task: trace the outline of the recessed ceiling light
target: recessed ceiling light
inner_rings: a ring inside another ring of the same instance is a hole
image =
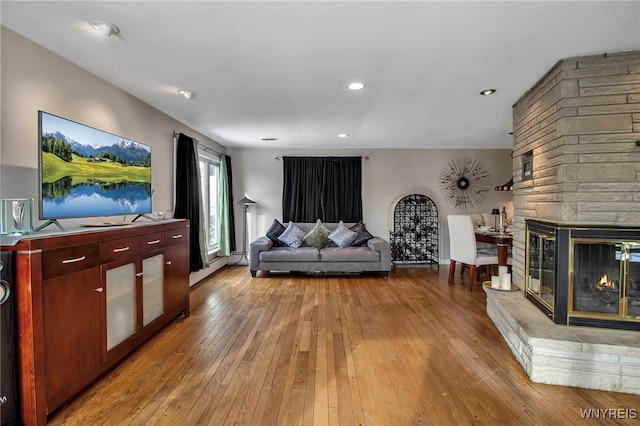
[[[348,85],[348,89],[355,91],[363,89],[365,86],[365,84],[361,82],[353,82]]]
[[[114,34],[118,34],[119,30],[116,26],[108,22],[104,21],[97,20],[90,23],[93,28],[104,36],[108,37]]]
[[[344,138],[348,137],[348,134],[346,133],[341,133],[337,135],[340,138]]]
[[[189,90],[181,89],[177,91],[179,93],[185,97],[187,99],[189,99],[195,95],[195,92]]]
[[[279,139],[275,137],[262,137],[261,140],[264,141],[276,141]]]
[[[496,89],[486,89],[480,92],[480,94],[484,96],[491,95],[495,93],[496,91]]]

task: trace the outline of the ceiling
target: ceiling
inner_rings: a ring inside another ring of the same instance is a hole
[[[0,13],[2,24],[120,88],[188,126],[228,147],[364,149],[368,148],[512,148],[512,105],[560,59],[591,54],[640,49],[640,1],[565,2],[402,1],[256,1],[42,1],[2,1]],[[105,38],[88,24],[92,19],[113,22],[121,32]],[[356,92],[347,89],[348,82],[363,81],[366,89]],[[178,94],[180,88],[196,92],[190,101]],[[480,96],[479,91],[490,88],[498,90],[493,96]],[[338,133],[348,133],[348,138],[337,138]],[[278,141],[261,141],[266,137]]]

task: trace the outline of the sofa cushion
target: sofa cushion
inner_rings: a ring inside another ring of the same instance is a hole
[[[373,235],[368,232],[364,223],[361,221],[353,225],[349,229],[357,233],[355,240],[350,244],[353,246],[361,246],[365,244],[369,239],[373,238]]]
[[[282,246],[285,244],[279,240],[278,241],[278,237],[284,232],[286,228],[275,218],[269,229],[267,230],[266,235],[269,239],[273,241],[275,246]]]
[[[326,246],[330,241],[328,237],[330,230],[324,225],[320,219],[318,219],[315,225],[309,233],[304,236],[303,240],[308,246],[313,247],[320,249]]]
[[[372,251],[371,249],[365,246],[356,247],[352,246],[352,247],[341,248],[337,247],[328,247],[320,250],[320,259],[324,262],[380,262],[380,253],[376,251]]]
[[[274,247],[268,251],[260,252],[260,262],[316,262],[320,260],[320,257],[318,249],[311,247],[301,247],[297,248],[283,247]]]
[[[343,248],[348,247],[354,241],[357,236],[357,233],[351,230],[341,221],[340,221],[336,229],[329,234],[328,238],[338,246],[338,247]]]
[[[288,225],[284,232],[278,237],[278,241],[279,240],[289,247],[293,248],[297,248],[301,247],[304,237],[306,233],[290,221]]]

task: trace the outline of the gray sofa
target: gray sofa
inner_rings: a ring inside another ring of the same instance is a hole
[[[275,245],[273,240],[266,236],[262,236],[250,243],[249,258],[249,266],[252,277],[256,276],[257,271],[284,271],[307,272],[362,272],[375,271],[387,276],[391,268],[391,255],[390,244],[381,238],[375,236],[361,246],[340,247],[330,246],[319,249],[307,246],[296,248]],[[314,227],[315,223],[296,223],[294,224],[307,233]],[[338,223],[323,223],[329,230],[333,230],[337,227]]]

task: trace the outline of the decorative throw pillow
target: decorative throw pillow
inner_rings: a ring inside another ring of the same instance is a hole
[[[320,249],[326,246],[330,241],[328,237],[330,230],[324,225],[320,219],[318,219],[315,225],[312,229],[302,240],[308,245],[315,248]]]
[[[341,220],[336,229],[329,234],[328,238],[333,242],[339,247],[344,248],[350,246],[357,236],[359,234],[349,229]]]
[[[285,231],[285,227],[276,219],[274,219],[273,223],[267,231],[266,235],[269,239],[273,241],[275,246],[281,246],[285,245],[277,238]]]
[[[373,238],[373,235],[368,232],[364,223],[361,221],[353,225],[349,229],[357,233],[357,235],[355,239],[351,245],[354,246],[361,246],[365,244],[369,239]]]
[[[303,239],[305,236],[305,232],[295,225],[290,221],[288,225],[284,232],[278,237],[278,241],[279,240],[288,246],[292,248],[298,248],[302,245]]]

